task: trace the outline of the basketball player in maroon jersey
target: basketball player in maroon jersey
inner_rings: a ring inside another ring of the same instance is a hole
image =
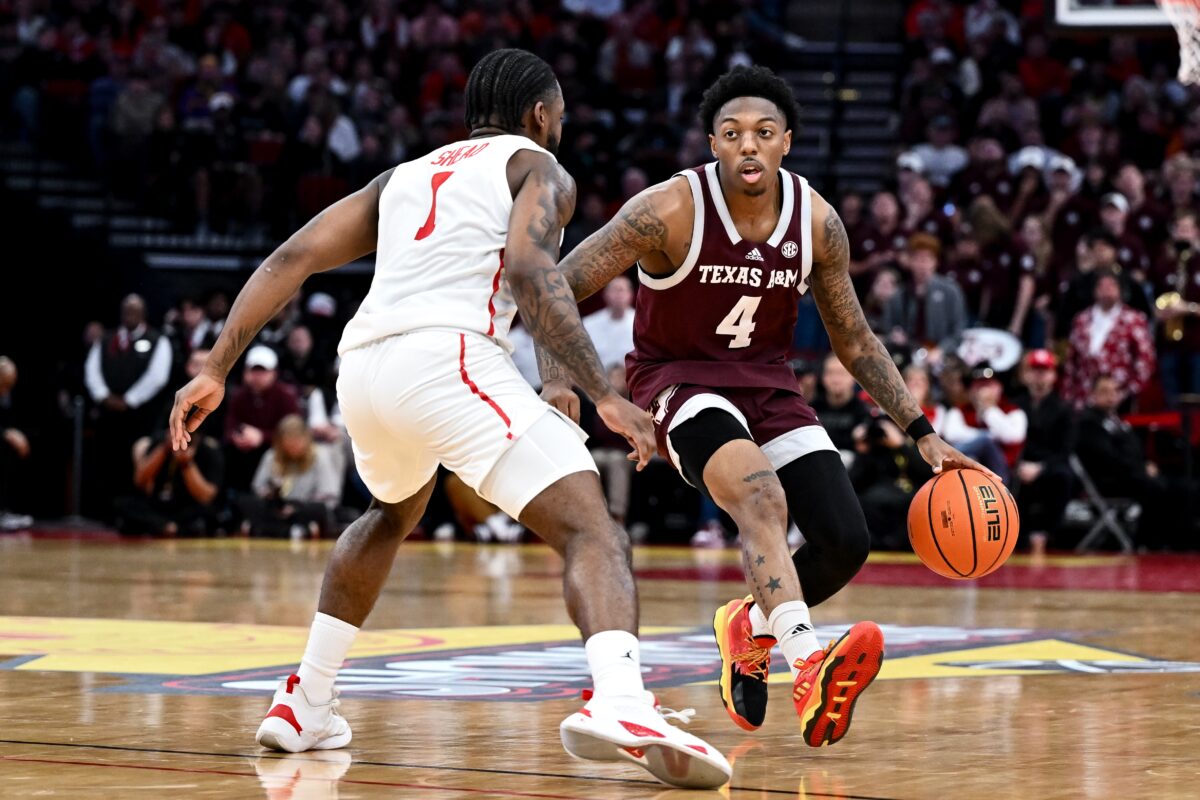
[[[733,721],[748,731],[760,726],[765,716],[770,648],[778,641],[794,677],[793,697],[806,742],[813,747],[834,743],[846,734],[855,700],[877,674],[883,658],[883,635],[876,624],[862,621],[824,649],[816,638],[808,608],[832,596],[856,574],[869,552],[869,536],[864,517],[838,453],[800,392],[787,361],[800,295],[811,288],[836,354],[887,414],[912,436],[933,470],[979,466],[936,436],[887,352],[865,320],[848,273],[848,236],[835,210],[800,177],[781,169],[799,112],[789,86],[764,67],[739,67],[719,79],[705,94],[700,112],[716,162],[682,172],[630,199],[615,218],[575,249],[559,266],[581,300],[637,262],[642,286],[636,302],[634,351],[626,358],[633,401],[653,413],[660,453],[733,518],[741,534],[745,574],[752,593],[717,610],[714,625],[722,658],[721,697]],[[565,408],[570,376],[545,354],[539,353],[546,399]],[[786,538],[789,513],[807,540],[793,556],[788,552]]]

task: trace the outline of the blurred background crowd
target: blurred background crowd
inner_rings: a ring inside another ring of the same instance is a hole
[[[887,121],[894,162],[868,189],[848,180],[816,186],[837,205],[851,237],[853,276],[868,317],[941,435],[1005,476],[1020,505],[1026,537],[1035,546],[1071,546],[1109,509],[1141,548],[1195,549],[1192,415],[1200,388],[1200,226],[1197,215],[1200,91],[1176,82],[1173,39],[1050,38],[1041,0],[915,0],[898,23],[904,47],[895,79],[898,107]],[[37,155],[61,158],[101,183],[107,200],[163,218],[171,233],[270,245],[324,207],[399,162],[464,136],[462,88],[474,60],[498,46],[521,46],[541,54],[556,69],[569,107],[560,158],[580,184],[576,215],[565,234],[564,252],[602,225],[630,195],[712,157],[694,110],[707,83],[732,66],[754,61],[785,72],[805,41],[787,2],[582,0],[501,2],[166,0],[0,0],[0,93],[6,141]],[[134,535],[331,536],[370,499],[354,471],[336,402],[336,341],[364,286],[364,276],[318,280],[268,325],[234,374],[225,405],[182,454],[163,445],[166,404],[172,390],[202,366],[245,272],[169,279],[139,265],[83,279],[97,297],[28,317],[72,332],[29,386],[19,380],[21,342],[1,340],[0,419],[0,527],[16,529],[64,510],[65,485],[82,474],[78,511]],[[913,447],[873,406],[829,351],[811,297],[803,297],[792,364],[799,384],[842,451],[878,547],[904,547],[907,500],[931,474]],[[662,461],[634,474],[623,441],[603,428],[585,402],[584,418],[615,516],[640,540],[721,546],[736,533]],[[514,541],[525,532],[447,473],[421,529],[430,537]],[[618,386],[632,338],[633,274],[585,305],[585,323]],[[74,397],[82,398],[83,466],[69,456]],[[514,361],[538,385],[529,336],[516,328]],[[37,323],[17,330],[36,339]]]

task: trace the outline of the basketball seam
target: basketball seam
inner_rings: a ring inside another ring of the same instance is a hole
[[[966,486],[965,480],[962,476],[962,470],[958,470],[958,475],[963,490],[968,512],[971,532],[971,539],[973,558],[973,565],[968,575],[974,577],[979,564],[978,544],[974,527],[972,501],[969,491]]]
[[[991,478],[984,474],[985,479],[996,489],[996,494],[1000,498],[1005,511],[1005,531],[1004,538],[999,551],[993,561],[981,576],[991,573],[1000,558],[1004,553],[1007,546],[1011,523],[1007,500],[1002,496],[1002,490],[996,486],[995,482]]]
[[[930,535],[940,556],[949,568],[956,574],[961,577],[967,577],[967,574],[960,571],[951,563],[942,550],[935,531],[932,516],[932,503],[937,483],[948,474],[944,472],[933,480],[927,502],[927,507],[928,523]]]

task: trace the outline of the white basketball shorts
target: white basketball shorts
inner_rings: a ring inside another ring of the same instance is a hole
[[[351,440],[357,470],[375,498],[394,504],[415,495],[434,475],[439,463],[515,519],[529,501],[563,477],[581,471],[597,471],[580,428],[543,401],[518,372],[507,353],[494,341],[479,334],[427,329],[396,335],[344,353],[337,385],[338,400]]]

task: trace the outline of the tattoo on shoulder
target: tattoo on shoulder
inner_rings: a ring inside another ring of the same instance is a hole
[[[835,209],[829,206],[823,231],[825,242],[825,253],[822,263],[827,266],[836,268],[840,265],[847,265],[849,261],[849,246],[848,237],[845,227]]]
[[[746,483],[752,483],[769,477],[770,476],[774,475],[774,472],[767,470],[762,470],[746,476],[742,479]]]
[[[535,170],[528,178],[538,182],[540,190],[538,197],[540,212],[531,217],[527,227],[527,232],[533,242],[537,242],[542,249],[557,257],[559,242],[559,233],[572,213],[575,201],[575,185],[568,173],[557,164],[553,164],[544,169]]]

